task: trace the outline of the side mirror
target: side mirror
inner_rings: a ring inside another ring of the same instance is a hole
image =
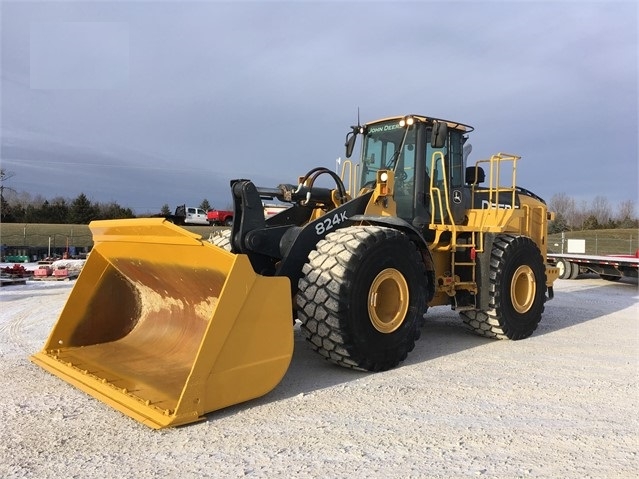
[[[357,133],[359,132],[359,127],[352,127],[352,131],[346,135],[345,147],[346,149],[345,154],[346,158],[350,158],[353,152],[356,140]]]
[[[443,121],[439,121],[435,120],[433,123],[431,137],[431,146],[434,148],[441,148],[445,146],[447,137],[447,123]]]

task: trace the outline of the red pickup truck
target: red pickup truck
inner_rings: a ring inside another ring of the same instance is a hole
[[[233,212],[224,210],[217,210],[213,208],[210,208],[207,213],[207,218],[210,225],[218,225],[231,226],[233,223]]]

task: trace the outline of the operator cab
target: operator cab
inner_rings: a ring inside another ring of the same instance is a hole
[[[469,145],[464,153],[464,146],[473,128],[464,124],[415,115],[382,120],[359,127],[353,127],[353,132],[347,138],[347,157],[352,151],[356,134],[363,134],[360,186],[365,188],[374,186],[378,170],[393,170],[395,177],[395,197],[398,217],[422,228],[432,220],[449,224],[453,221],[458,224],[464,221],[466,209],[470,207],[470,195],[465,166]],[[446,202],[450,203],[450,209],[453,219],[449,218]]]

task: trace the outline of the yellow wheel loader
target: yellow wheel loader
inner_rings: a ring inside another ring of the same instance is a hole
[[[326,168],[314,168],[295,183],[265,189],[244,178],[230,182],[235,214],[232,228],[210,242],[162,219],[110,220],[90,223],[95,245],[43,350],[31,357],[36,364],[154,429],[201,420],[206,413],[266,394],[280,382],[292,357],[294,319],[299,318],[301,330],[313,349],[333,363],[355,369],[378,372],[397,366],[414,347],[428,307],[448,304],[474,332],[488,337],[518,339],[529,337],[537,327],[559,270],[547,262],[547,224],[552,215],[541,198],[515,184],[518,156],[501,153],[466,167],[470,145],[465,145],[472,126],[419,115],[407,115],[353,126],[346,137],[346,157],[350,159],[358,136],[362,138],[360,162],[345,161],[340,175]],[[276,199],[292,206],[265,220],[262,199]]]

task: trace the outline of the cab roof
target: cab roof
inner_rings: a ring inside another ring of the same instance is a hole
[[[474,127],[461,123],[449,120],[422,115],[416,114],[407,114],[409,115],[395,116],[389,117],[372,121],[366,123],[366,125],[371,125],[383,122],[391,121],[395,120],[400,121],[409,117],[411,117],[418,121],[426,123],[431,123],[436,120],[446,122],[448,127],[454,129],[459,130],[463,132],[468,133],[474,130]]]

